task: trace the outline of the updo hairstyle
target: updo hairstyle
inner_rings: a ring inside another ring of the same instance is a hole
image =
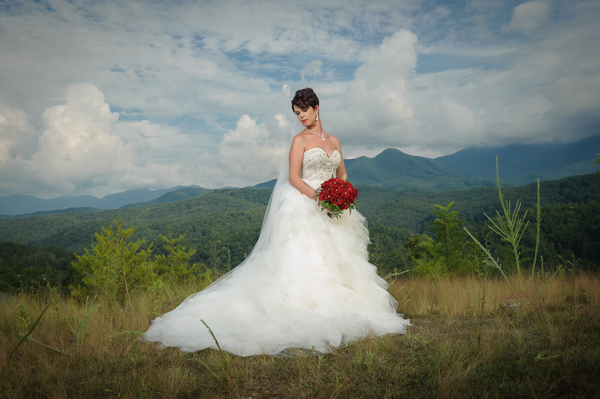
[[[292,111],[294,109],[294,105],[301,109],[311,107],[314,109],[319,104],[319,100],[313,89],[309,88],[305,88],[296,91],[295,95],[291,102]]]

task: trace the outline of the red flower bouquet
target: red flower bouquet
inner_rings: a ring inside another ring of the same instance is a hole
[[[332,178],[322,183],[321,187],[316,190],[318,197],[317,203],[321,206],[322,211],[327,209],[329,216],[338,218],[341,217],[342,211],[348,209],[350,212],[355,206],[355,200],[358,195],[358,190],[352,186],[352,184],[346,180],[331,177]]]

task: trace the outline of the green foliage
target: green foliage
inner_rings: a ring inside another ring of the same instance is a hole
[[[440,278],[452,275],[462,275],[480,273],[479,267],[480,251],[466,242],[466,233],[462,230],[465,220],[458,218],[458,211],[449,211],[454,202],[446,206],[435,205],[431,213],[437,217],[430,223],[430,231],[434,234],[434,238],[426,234],[412,236],[405,245],[416,265],[412,269],[413,274],[433,278]]]
[[[139,239],[145,236],[148,242],[160,242],[159,234],[165,234],[171,226],[175,235],[187,234],[186,243],[197,251],[190,262],[200,263],[208,261],[210,246],[206,241],[206,235],[210,235],[210,226],[228,226],[233,228],[223,229],[222,240],[231,250],[232,265],[239,263],[253,246],[258,236],[270,189],[238,189],[218,190],[201,196],[172,203],[138,208],[111,210],[97,212],[0,219],[0,241],[10,241],[45,247],[56,245],[73,252],[80,252],[89,245],[94,234],[120,216],[127,223],[138,227],[132,238]],[[433,218],[429,211],[435,204],[447,204],[454,200],[453,210],[458,211],[468,226],[475,226],[488,220],[484,214],[493,215],[498,208],[497,188],[490,187],[448,192],[428,192],[411,189],[401,191],[358,185],[360,203],[357,209],[366,217],[370,224],[377,223],[411,231],[414,235],[427,232],[428,224]],[[600,189],[600,180],[596,174],[584,176],[576,176],[561,180],[540,183],[544,194],[544,205],[559,203],[587,203],[598,200]],[[503,188],[503,194],[507,197],[520,198],[523,208],[534,208],[536,204],[536,184],[515,188]],[[157,244],[156,253],[163,253],[162,247]]]
[[[592,271],[597,265],[596,260],[600,259],[600,202],[591,202],[586,204],[553,204],[541,208],[541,219],[545,222],[541,224],[540,237],[540,250],[539,255],[549,262],[551,267],[558,267],[555,262],[559,260],[559,256],[566,259],[570,258],[581,259],[581,266]],[[533,247],[536,237],[531,230],[523,239],[523,246]]]
[[[463,260],[464,247],[466,239],[465,235],[461,228],[466,222],[462,219],[458,218],[458,211],[450,211],[450,207],[455,203],[451,202],[448,206],[444,207],[440,205],[435,205],[432,213],[438,217],[431,222],[431,231],[435,234],[437,246],[436,250],[436,255],[442,259],[446,269],[452,274],[460,270]]]
[[[114,221],[116,232],[112,224],[107,228],[102,227],[102,233],[95,233],[95,242],[90,249],[86,248],[83,255],[76,255],[74,265],[83,275],[83,287],[79,286],[71,294],[80,300],[91,293],[104,295],[112,304],[126,301],[134,290],[148,291],[155,295],[160,295],[166,284],[195,282],[200,289],[206,286],[222,273],[218,270],[213,270],[202,264],[190,264],[190,260],[195,253],[195,249],[186,249],[182,242],[186,237],[185,233],[175,238],[170,228],[168,236],[160,235],[163,245],[164,254],[153,255],[153,243],[145,246],[145,239],[131,241],[137,227],[124,228],[122,218]]]
[[[598,154],[598,156],[595,160],[594,165],[600,165],[600,154]],[[596,173],[600,173],[600,166],[599,168],[596,172]]]
[[[47,247],[28,246],[23,244],[10,242],[0,242],[0,292],[14,293],[18,291],[36,291],[43,290],[48,286],[65,289],[70,285],[78,284],[80,277],[71,264],[75,258],[71,252],[57,246]]]
[[[171,282],[175,281],[182,282],[194,274],[200,271],[197,264],[189,266],[189,261],[196,251],[195,249],[186,250],[186,247],[180,244],[185,238],[187,234],[181,234],[178,238],[174,238],[170,227],[168,236],[161,235],[159,236],[163,243],[163,247],[166,251],[166,255],[156,255],[154,259],[157,265],[157,273],[160,275],[167,275]]]
[[[526,210],[523,217],[519,217],[521,203],[518,199],[513,210],[510,201],[505,201],[502,193],[499,175],[498,159],[496,158],[497,179],[498,193],[499,198],[504,214],[502,215],[497,211],[497,218],[493,219],[486,215],[491,224],[490,229],[499,235],[502,241],[508,242],[512,249],[518,275],[521,276],[521,251],[520,242],[529,223],[524,221],[527,214]]]
[[[409,269],[409,253],[404,244],[411,236],[410,231],[379,223],[369,223],[368,227],[371,244],[369,247],[369,261],[377,267],[380,274],[384,276],[400,272]]]
[[[449,276],[449,271],[443,258],[437,254],[441,253],[442,242],[436,242],[433,238],[426,234],[418,235],[407,244],[412,245],[417,244],[417,247],[410,250],[417,256],[413,259],[415,264],[411,272],[416,276],[422,276],[433,279],[440,279]]]
[[[527,212],[521,219],[519,215],[521,205],[518,200],[513,210],[510,202],[504,200],[501,187],[499,173],[498,159],[496,156],[496,163],[498,195],[504,214],[497,213],[497,218],[493,219],[486,215],[491,224],[489,228],[500,237],[503,242],[508,242],[512,251],[518,276],[521,276],[521,247],[520,242],[527,229],[528,222],[524,222]],[[512,288],[511,284],[498,259],[493,256],[491,252],[474,237],[472,233],[465,229],[467,233],[486,255],[485,264],[499,271],[505,279],[508,285]],[[532,279],[534,276],[535,268],[535,264],[539,249],[541,216],[539,181],[538,179],[537,196],[537,205],[536,209],[537,221],[536,241],[534,259],[532,270]]]
[[[223,237],[224,233],[214,226],[210,226],[210,233],[206,241],[209,243],[208,264],[215,273],[219,270],[226,271],[230,270],[231,266],[231,251],[224,243]],[[247,255],[245,253],[244,259]]]
[[[135,231],[135,227],[124,229],[122,225],[122,219],[118,218],[115,222],[117,228],[115,233],[112,223],[108,228],[102,228],[102,234],[95,233],[96,242],[92,245],[91,250],[85,249],[85,254],[77,256],[73,266],[84,275],[83,282],[86,288],[75,290],[75,296],[82,298],[89,294],[88,290],[94,293],[103,293],[111,302],[118,302],[123,301],[130,291],[139,287],[147,287],[155,281],[158,276],[155,269],[155,264],[151,261],[152,245],[147,248],[141,248],[145,243],[143,239],[133,242],[127,242]]]

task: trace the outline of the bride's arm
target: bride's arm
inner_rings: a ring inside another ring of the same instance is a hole
[[[342,153],[341,146],[339,141],[335,136],[329,135],[329,136],[334,143],[341,157],[341,161],[340,165],[339,165],[336,173],[336,177],[344,180],[348,177],[347,174]]]
[[[305,146],[303,140],[297,135],[292,142],[289,155],[289,183],[301,193],[316,201],[315,195],[316,191],[301,179],[302,160],[303,160]]]

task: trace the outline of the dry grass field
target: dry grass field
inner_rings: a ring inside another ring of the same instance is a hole
[[[392,281],[389,290],[400,302],[400,311],[413,322],[407,335],[372,338],[337,351],[331,355],[290,358],[259,356],[244,358],[211,350],[186,355],[175,349],[161,349],[137,339],[154,317],[173,308],[199,287],[187,286],[165,287],[158,293],[134,292],[124,303],[112,304],[101,297],[82,303],[50,291],[44,294],[23,295],[0,302],[0,398],[366,398],[590,398],[600,396],[600,278],[596,275],[580,273],[572,275],[558,275],[548,283],[526,277],[511,279],[512,291],[504,280],[496,279],[457,278],[436,280],[405,278]]]

